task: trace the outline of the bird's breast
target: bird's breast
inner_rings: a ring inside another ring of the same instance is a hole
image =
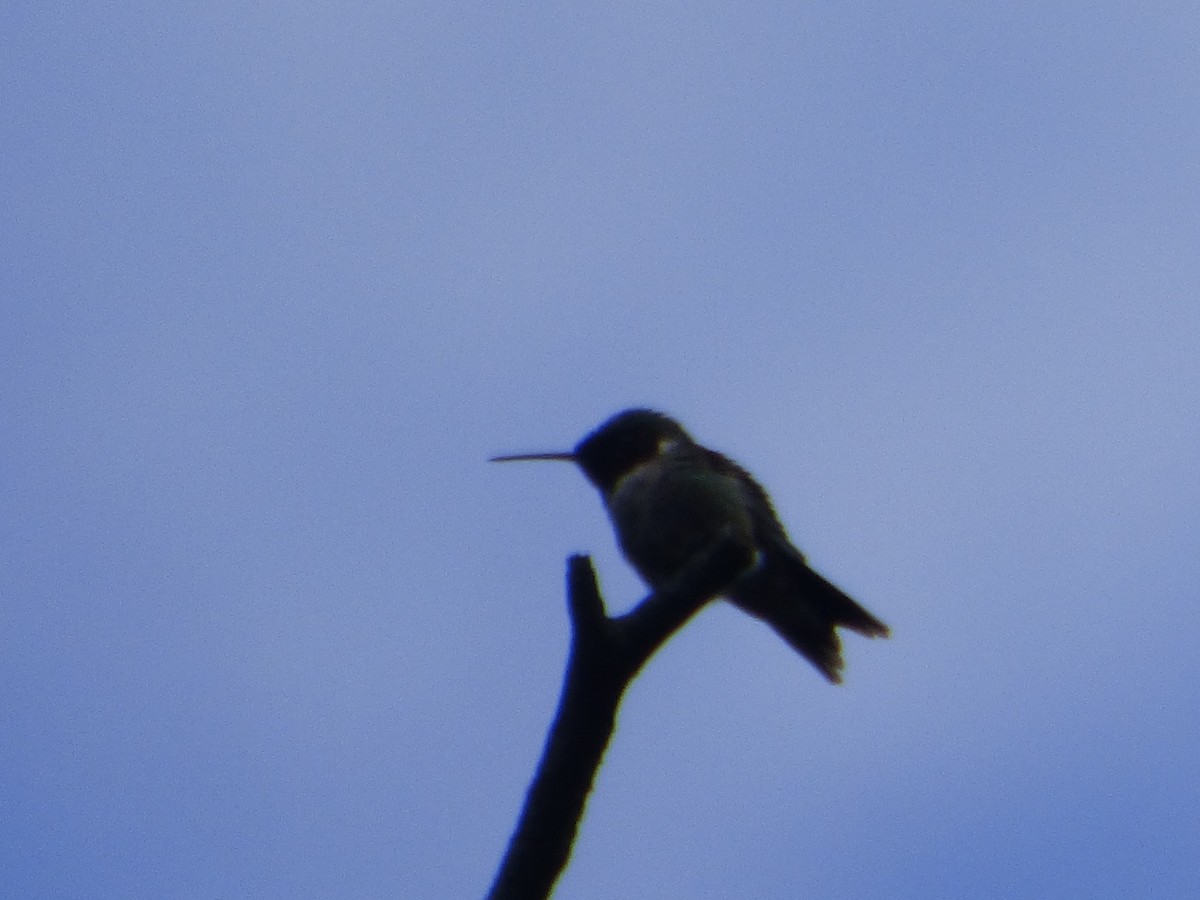
[[[618,480],[606,502],[623,554],[651,586],[658,587],[719,536],[724,529],[731,528],[735,535],[751,542],[753,530],[751,518],[736,480],[711,469],[686,463],[660,459],[638,466]]]

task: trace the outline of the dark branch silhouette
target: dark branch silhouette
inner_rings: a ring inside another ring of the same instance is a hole
[[[588,556],[572,556],[568,562],[567,592],[572,631],[570,652],[559,706],[517,826],[487,900],[536,900],[548,897],[569,858],[587,797],[615,727],[618,706],[627,687],[656,650],[707,602],[720,594],[754,561],[754,551],[726,534],[697,556],[668,583],[622,617],[609,618]]]

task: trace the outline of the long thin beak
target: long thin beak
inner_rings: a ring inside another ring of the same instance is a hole
[[[573,453],[567,452],[547,452],[545,453],[521,454],[493,456],[489,461],[495,462],[518,461],[534,461],[541,460],[564,461],[575,462],[575,457]]]

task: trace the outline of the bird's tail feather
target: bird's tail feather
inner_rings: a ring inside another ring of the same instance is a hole
[[[844,664],[836,627],[843,626],[869,637],[888,637],[889,628],[841,590],[810,568],[797,552],[795,557],[789,555],[766,560],[764,567],[752,576],[752,581],[734,592],[731,598],[739,607],[770,624],[792,647],[808,659],[831,682],[840,684]]]
[[[889,637],[890,628],[837,587],[802,562],[798,568],[803,585],[802,590],[833,625],[846,627],[868,637]]]

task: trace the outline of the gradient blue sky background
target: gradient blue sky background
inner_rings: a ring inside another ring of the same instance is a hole
[[[0,894],[24,898],[462,898],[484,893],[512,827],[556,702],[568,636],[561,581],[568,552],[593,552],[610,604],[626,609],[643,591],[617,552],[596,494],[569,466],[488,466],[493,452],[565,448],[622,406],[657,405],[757,474],[811,562],[894,627],[890,643],[847,638],[847,685],[832,689],[765,628],[722,605],[708,609],[654,659],[630,694],[558,898],[1178,898],[1200,891],[1200,609],[1200,8],[1193,4],[727,4],[129,4],[7,4],[0,14],[0,193]]]

